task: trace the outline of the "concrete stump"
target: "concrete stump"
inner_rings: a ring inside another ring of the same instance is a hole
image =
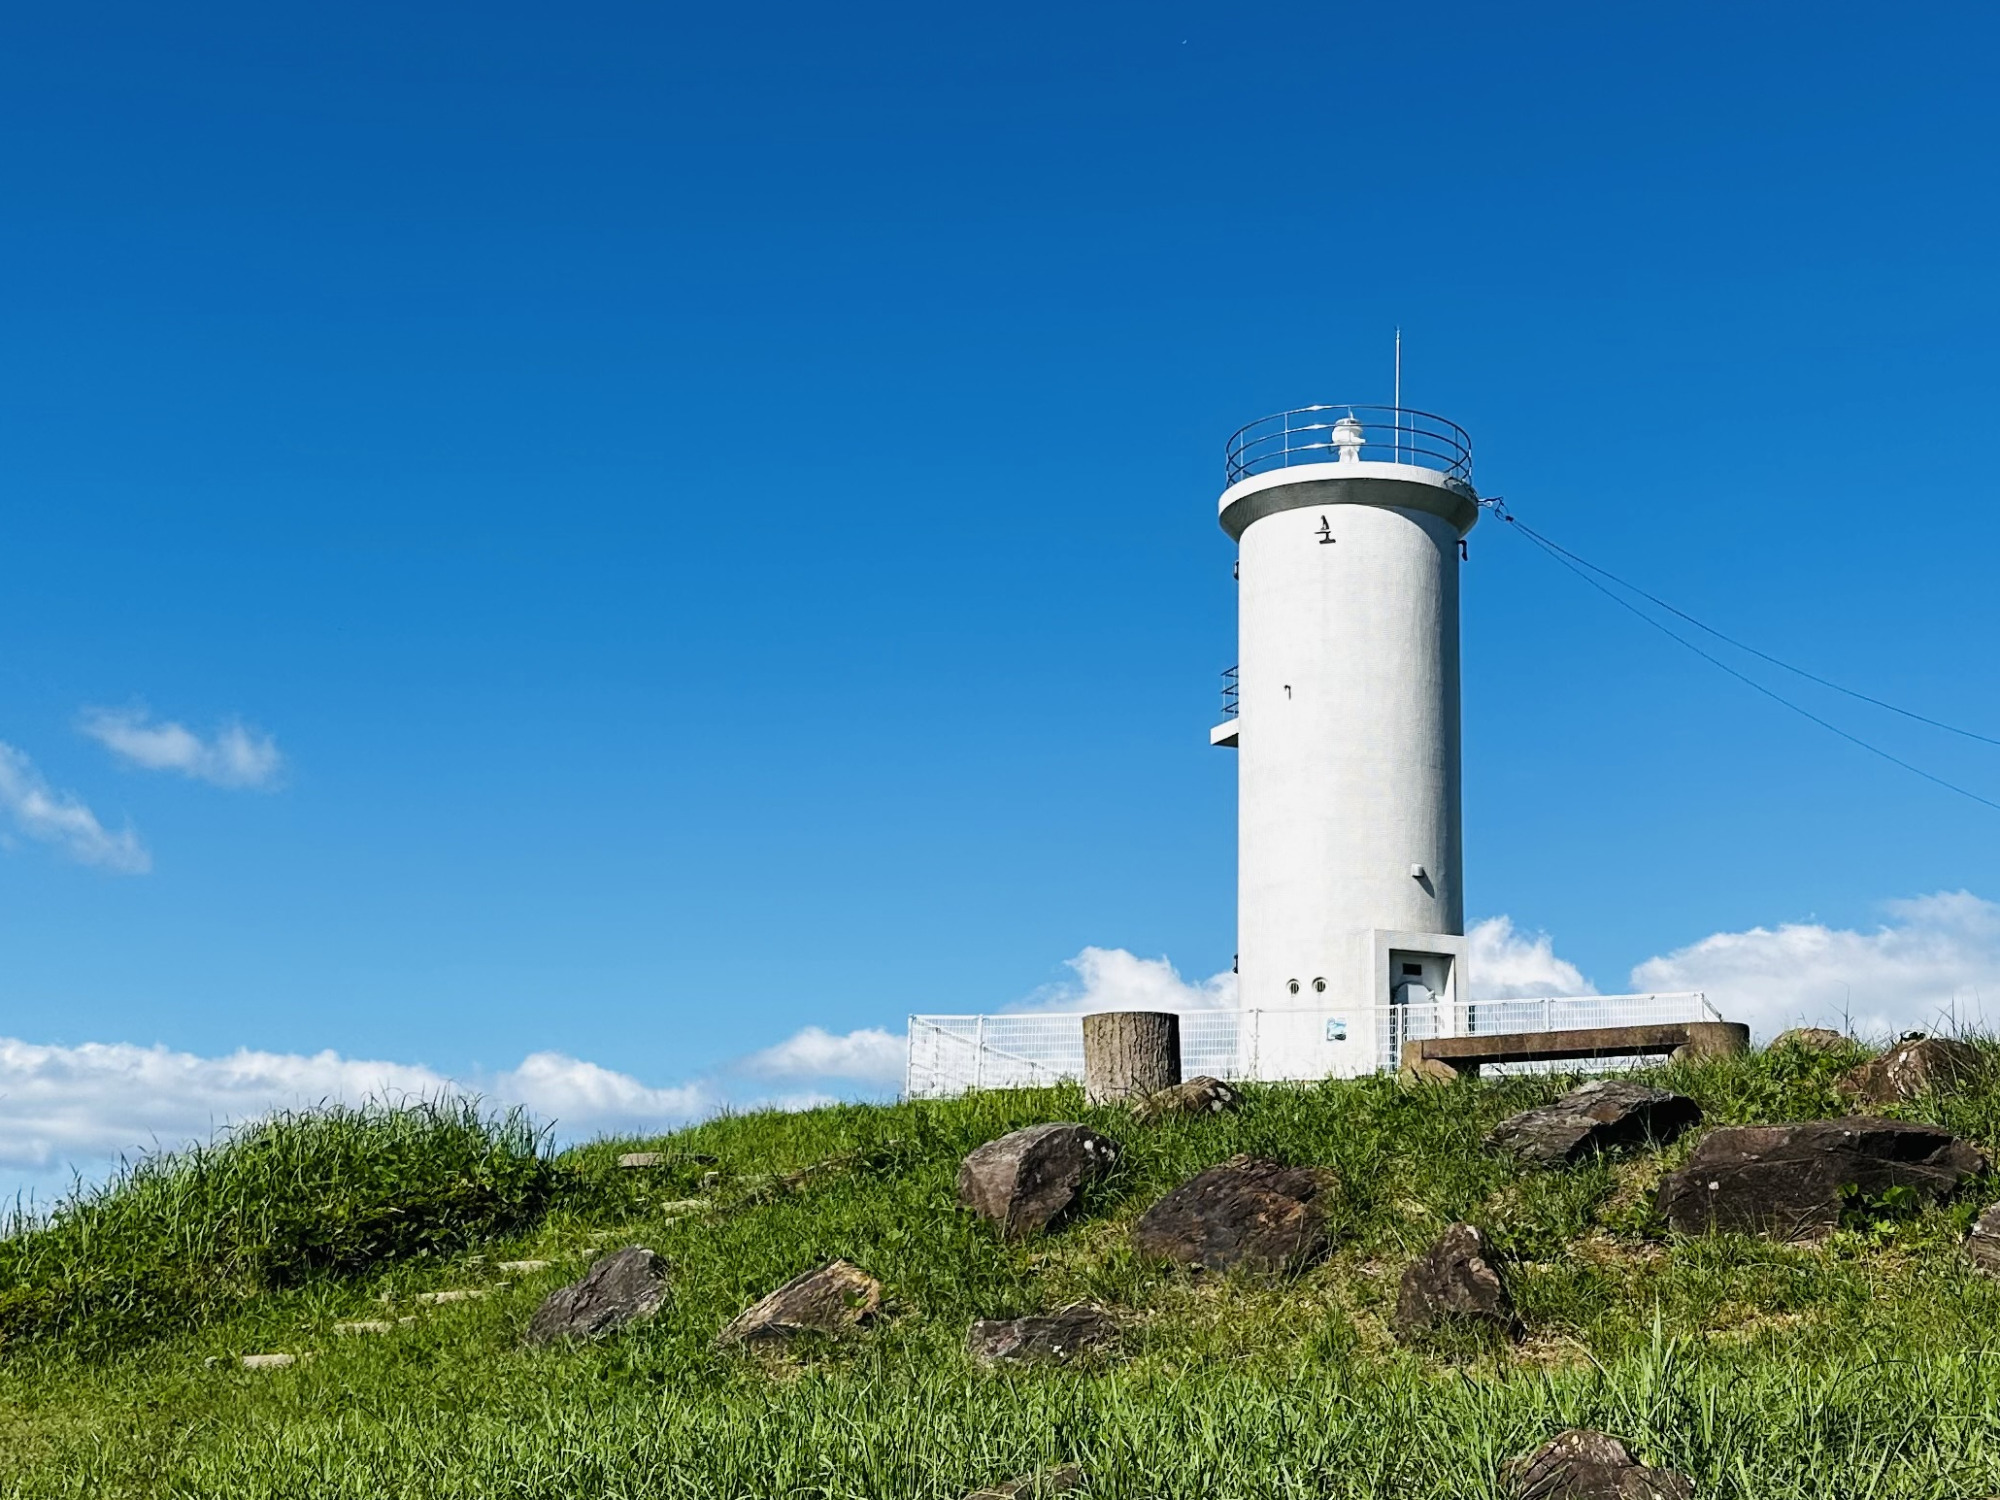
[[[1180,1027],[1178,1014],[1159,1012],[1099,1012],[1082,1017],[1086,1103],[1100,1105],[1148,1097],[1181,1083]]]

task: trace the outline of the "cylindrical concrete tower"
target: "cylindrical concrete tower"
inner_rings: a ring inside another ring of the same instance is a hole
[[[1219,521],[1238,546],[1240,650],[1233,713],[1211,736],[1239,750],[1239,1003],[1259,1010],[1259,1071],[1267,1076],[1354,1075],[1392,1064],[1403,1038],[1462,1029],[1464,981],[1458,572],[1463,539],[1478,517],[1467,434],[1442,418],[1396,408],[1331,406],[1284,413],[1246,426],[1230,440]]]

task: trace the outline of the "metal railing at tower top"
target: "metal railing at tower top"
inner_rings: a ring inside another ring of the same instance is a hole
[[[1296,465],[1359,461],[1409,464],[1432,469],[1470,488],[1472,471],[1472,448],[1469,434],[1446,418],[1411,409],[1373,405],[1317,405],[1274,414],[1248,424],[1231,436],[1226,447],[1226,484],[1232,485],[1245,478]]]

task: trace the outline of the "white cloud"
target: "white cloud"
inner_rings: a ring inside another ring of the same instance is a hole
[[[1631,983],[1640,991],[1701,990],[1728,1019],[1746,1022],[1760,1038],[1795,1024],[1849,1025],[1862,1036],[2000,1023],[2000,905],[1960,890],[1884,904],[1891,920],[1867,933],[1806,923],[1719,933],[1635,967]]]
[[[159,1143],[168,1147],[208,1136],[215,1126],[281,1108],[334,1099],[356,1100],[377,1094],[436,1094],[449,1086],[445,1077],[420,1066],[345,1059],[330,1051],[308,1056],[243,1050],[219,1059],[125,1043],[47,1046],[0,1039],[0,1163],[39,1166],[66,1159],[105,1157]]]
[[[876,1027],[835,1035],[817,1026],[808,1026],[784,1041],[756,1053],[744,1061],[744,1070],[760,1076],[782,1078],[811,1077],[841,1079],[883,1086],[899,1085],[904,1075],[906,1039]]]
[[[124,1153],[206,1139],[222,1124],[251,1119],[278,1109],[336,1101],[435,1096],[450,1092],[476,1093],[498,1105],[521,1105],[571,1138],[603,1132],[653,1130],[681,1124],[719,1108],[722,1098],[706,1083],[659,1089],[601,1066],[553,1052],[533,1053],[512,1070],[460,1080],[423,1065],[346,1058],[330,1050],[310,1055],[241,1050],[220,1058],[123,1043],[62,1047],[0,1038],[0,1164],[38,1169],[64,1162],[100,1162]]]
[[[546,1051],[529,1055],[517,1068],[493,1076],[484,1092],[495,1100],[524,1106],[540,1120],[557,1122],[567,1135],[655,1130],[712,1113],[723,1103],[720,1095],[704,1080],[681,1086],[651,1087],[626,1074],[556,1052]]]
[[[1006,1008],[1011,1011],[1091,1012],[1109,1010],[1190,1010],[1234,1007],[1237,1003],[1237,975],[1227,971],[1199,980],[1185,980],[1167,958],[1143,959],[1124,949],[1109,949],[1091,946],[1065,962],[1076,978],[1044,988],[1020,1003]]]
[[[1848,930],[1807,923],[1720,933],[1633,967],[1628,988],[1637,993],[1701,991],[1725,1017],[1749,1024],[1760,1039],[1801,1024],[1847,1025],[1864,1036],[1883,1036],[1911,1029],[2000,1026],[2000,905],[1960,890],[1883,904],[1888,920],[1872,930]],[[1235,976],[1226,972],[1203,980],[1185,980],[1166,959],[1144,959],[1126,950],[1089,947],[1067,962],[1075,978],[1037,992],[1010,1011],[1195,1010],[1236,1004]],[[1558,953],[1549,934],[1523,932],[1505,915],[1480,920],[1468,932],[1471,996],[1481,1000],[1598,994],[1598,986]]]
[[[1066,961],[1075,978],[1046,987],[1006,1010],[1077,1012],[1130,1009],[1183,1011],[1234,1007],[1238,1003],[1237,974],[1227,971],[1201,979],[1185,979],[1167,958],[1141,958],[1128,950],[1092,946]],[[1508,917],[1500,916],[1477,923],[1470,931],[1469,967],[1473,998],[1486,999],[1594,994],[1596,990],[1574,965],[1556,956],[1549,935],[1518,933]]]
[[[1573,964],[1554,955],[1552,940],[1546,932],[1530,936],[1517,932],[1510,917],[1503,915],[1479,921],[1468,932],[1469,999],[1483,1000],[1595,995],[1596,989]]]
[[[24,752],[0,742],[0,813],[25,837],[56,846],[75,861],[122,873],[145,873],[151,866],[150,856],[130,826],[116,833],[107,830],[88,806],[71,794],[54,792]]]
[[[1039,990],[1007,1011],[1085,1012],[1122,1009],[1183,1011],[1234,1007],[1238,1002],[1237,975],[1229,970],[1203,979],[1185,979],[1167,958],[1145,959],[1125,950],[1091,946],[1065,962],[1075,977]],[[1469,967],[1474,998],[1487,999],[1593,994],[1596,990],[1574,965],[1555,955],[1549,935],[1517,933],[1510,918],[1500,916],[1477,923],[1470,931]]]
[[[119,758],[141,769],[171,771],[220,786],[235,788],[268,788],[275,785],[284,765],[283,758],[272,737],[233,721],[222,724],[208,740],[175,721],[153,723],[145,710],[88,710],[81,723],[82,732],[101,742]]]

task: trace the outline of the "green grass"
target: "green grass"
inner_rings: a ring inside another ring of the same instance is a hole
[[[1599,1424],[1728,1500],[1972,1500],[2000,1493],[2000,1285],[1969,1270],[1958,1245],[1982,1198],[1869,1221],[1811,1248],[1667,1237],[1647,1211],[1650,1185],[1691,1148],[1543,1173],[1486,1155],[1478,1139],[1501,1114],[1554,1096],[1562,1079],[1405,1089],[1388,1080],[1247,1089],[1241,1114],[1140,1127],[1067,1089],[720,1119],[657,1141],[600,1143],[548,1158],[525,1127],[448,1109],[288,1117],[193,1156],[148,1164],[40,1227],[0,1241],[0,1298],[39,1307],[0,1344],[0,1496],[628,1497],[942,1499],[1042,1466],[1076,1461],[1104,1500],[1496,1497],[1498,1463],[1571,1423]],[[1339,1176],[1332,1257],[1280,1282],[1194,1276],[1138,1261],[1125,1233],[1156,1194],[1238,1150],[1331,1166]],[[955,1206],[952,1180],[963,1153],[1009,1128],[1062,1118],[1088,1120],[1125,1147],[1117,1173],[1053,1236],[1005,1246]],[[1386,1332],[1401,1266],[1458,1217],[1479,1222],[1507,1255],[1528,1334],[1520,1344],[1400,1349]],[[869,1331],[776,1360],[714,1350],[715,1331],[757,1295],[836,1255],[883,1279],[887,1316]],[[655,1320],[590,1347],[526,1351],[518,1338],[537,1301],[607,1248],[648,1244],[671,1264],[673,1299]],[[975,1373],[962,1353],[970,1320],[1050,1309],[1086,1297],[1122,1311],[1129,1331],[1122,1355],[1084,1369]],[[1846,1059],[1763,1054],[1661,1073],[1723,1123],[1843,1113],[1830,1082]],[[2000,1090],[1979,1089],[1912,1109],[2000,1149]],[[315,1356],[285,1371],[242,1371],[234,1354],[284,1350]],[[644,1145],[676,1158],[657,1172],[619,1171],[616,1153]],[[338,1320],[415,1317],[386,1336],[337,1335]],[[421,1308],[420,1290],[493,1287],[480,1301]],[[506,1282],[496,1263],[547,1258],[551,1269]],[[410,1224],[387,1211],[407,1195]]]
[[[489,1120],[472,1101],[446,1100],[280,1114],[222,1137],[215,1145],[140,1160],[102,1187],[67,1200],[44,1224],[18,1216],[0,1242],[0,1349],[11,1354],[23,1344],[58,1341],[73,1353],[97,1354],[201,1321],[262,1296],[407,1260],[446,1256],[533,1223],[548,1207],[562,1174],[539,1150],[539,1136],[519,1114]]]

